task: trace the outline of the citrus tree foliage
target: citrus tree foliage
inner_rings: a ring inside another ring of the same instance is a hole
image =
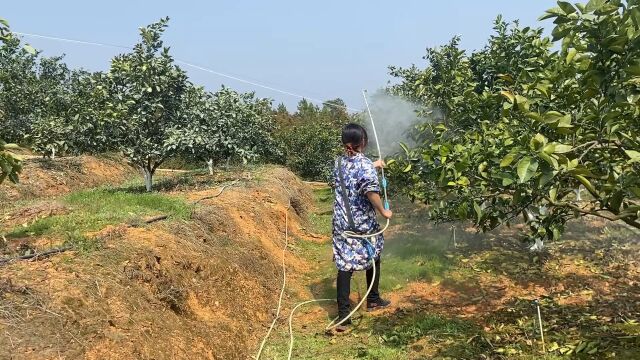
[[[0,137],[0,184],[7,178],[14,183],[18,182],[18,174],[21,169],[21,164],[19,160],[11,151],[14,145],[7,145]],[[4,19],[0,18],[0,54],[4,53],[6,47],[7,47],[6,43],[12,41],[12,39],[8,24]],[[6,117],[6,110],[3,105],[0,109],[0,125],[5,126]]]
[[[63,153],[68,149],[69,141],[76,136],[74,127],[69,117],[69,109],[71,105],[70,91],[71,79],[71,70],[61,61],[62,57],[42,58],[36,69],[36,100],[31,111],[30,118],[29,131],[24,138],[35,150],[47,157],[54,158],[57,153]]]
[[[82,70],[77,70],[72,72],[69,82],[69,105],[66,116],[66,122],[73,128],[73,134],[65,141],[70,152],[74,154],[97,154],[106,152],[117,148],[117,133],[114,121],[117,117],[110,96],[107,78],[103,72],[90,73]]]
[[[257,98],[254,92],[248,92],[239,94],[241,107],[237,110],[237,114],[234,118],[231,128],[235,130],[239,145],[235,153],[230,155],[230,157],[236,156],[244,161],[251,160],[260,160],[264,161],[281,156],[281,152],[277,145],[274,135],[276,130],[276,125],[274,121],[272,110],[272,101],[267,98]],[[224,96],[224,88],[220,91],[214,94],[219,97]],[[237,95],[231,95],[232,98]]]
[[[40,107],[42,98],[39,93],[41,89],[36,71],[38,55],[25,50],[18,38],[7,36],[0,48],[0,109],[2,109],[2,126],[0,126],[0,137],[11,142],[22,143],[26,135],[30,134],[34,113],[34,109]]]
[[[427,120],[420,128],[421,142],[391,164],[391,172],[413,198],[433,205],[435,219],[442,221],[471,219],[483,230],[489,230],[527,213],[530,239],[558,239],[561,235],[566,221],[575,216],[591,215],[621,221],[639,229],[640,193],[640,138],[638,118],[640,114],[640,1],[591,0],[586,4],[573,5],[562,0],[542,18],[554,20],[553,40],[545,39],[539,30],[506,25],[500,18],[496,23],[495,32],[484,49],[470,55],[459,49],[457,39],[442,48],[428,50],[426,57],[429,63],[426,69],[410,68],[392,68],[391,73],[403,80],[391,90],[423,103]],[[579,202],[572,193],[581,185],[585,187],[590,196]],[[557,50],[551,48],[552,41],[558,42]]]
[[[164,47],[161,36],[167,26],[168,17],[158,22],[140,29],[141,42],[136,44],[132,52],[117,56],[113,59],[110,70],[107,76],[110,98],[108,106],[113,117],[114,141],[130,162],[141,169],[144,175],[147,190],[151,192],[153,175],[156,169],[176,150],[169,146],[172,130],[180,125],[182,100],[188,84],[185,72],[175,65],[168,48]]]
[[[304,99],[299,102],[296,113],[289,115],[281,106],[276,112],[276,118],[280,126],[277,137],[283,154],[283,163],[299,175],[305,178],[315,180],[327,180],[332,170],[335,157],[340,151],[340,137],[342,126],[351,120],[351,116],[347,113],[345,103],[340,99],[326,101],[322,108]]]
[[[253,93],[242,94],[225,87],[214,93],[210,93],[199,87],[190,86],[185,96],[182,116],[184,126],[174,129],[170,146],[199,161],[207,162],[211,174],[214,166],[234,158],[238,158],[245,162],[257,159],[261,156],[267,156],[273,151],[274,145],[272,138],[274,123],[272,119],[270,100],[256,98]]]

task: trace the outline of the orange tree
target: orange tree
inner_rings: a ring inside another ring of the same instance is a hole
[[[188,87],[187,74],[176,65],[167,48],[163,46],[161,37],[167,26],[168,18],[140,29],[141,41],[135,45],[132,52],[116,56],[112,61],[107,77],[106,84],[110,99],[106,105],[111,118],[110,123],[113,128],[113,142],[134,166],[140,168],[144,176],[147,191],[151,191],[155,171],[167,158],[175,153],[176,149],[170,146],[171,142],[172,130],[183,125],[181,115],[184,96]]]
[[[336,155],[340,153],[340,133],[343,126],[350,121],[356,121],[356,116],[348,114],[346,105],[342,99],[338,98],[324,102],[321,108],[305,99],[301,100],[298,104],[297,111],[290,115],[284,106],[280,106],[275,113],[275,117],[278,124],[278,129],[276,136],[280,150],[283,155],[279,162],[283,163],[301,177],[311,180],[328,180],[332,170]]]
[[[483,231],[489,230],[527,213],[530,240],[556,239],[561,236],[566,222],[572,217],[595,216],[625,223],[640,229],[640,138],[638,117],[640,109],[640,1],[592,0],[585,4],[572,4],[559,0],[558,7],[548,10],[541,19],[555,19],[552,39],[544,38],[540,29],[523,28],[497,20],[494,34],[483,49],[469,55],[459,49],[457,39],[442,48],[428,50],[425,58],[430,64],[425,68],[391,68],[391,73],[402,81],[390,90],[423,104],[426,121],[418,129],[419,144],[390,162],[391,173],[411,198],[432,204],[434,218],[439,221],[471,220]],[[590,193],[586,200],[578,201],[572,193],[581,185]],[[558,43],[557,51],[552,46],[554,41]]]
[[[10,151],[14,145],[6,144],[3,140],[0,139],[0,184],[7,178],[13,182],[18,182],[18,174],[22,168],[19,159]],[[5,20],[0,18],[0,47],[4,47],[5,41],[11,41],[11,35],[8,24]],[[0,123],[5,123],[4,114],[4,109],[0,108]],[[24,49],[29,52],[33,52],[29,46]]]

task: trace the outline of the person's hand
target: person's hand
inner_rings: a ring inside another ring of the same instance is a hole
[[[380,159],[373,162],[373,166],[376,168],[381,168],[386,167],[386,163],[381,159]]]
[[[387,219],[391,219],[393,212],[392,211],[387,209],[383,209],[381,213],[382,216]]]

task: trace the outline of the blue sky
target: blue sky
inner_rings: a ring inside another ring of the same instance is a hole
[[[53,1],[6,1],[0,9],[0,17],[7,19],[14,31],[129,46],[137,41],[139,27],[169,15],[171,22],[164,39],[176,58],[241,78],[317,99],[343,98],[350,107],[363,108],[361,89],[373,90],[385,86],[390,79],[387,72],[387,65],[409,66],[413,63],[423,65],[424,48],[443,44],[456,34],[462,35],[462,47],[471,50],[481,48],[491,32],[492,22],[499,13],[508,20],[519,19],[523,25],[537,26],[550,25],[535,20],[547,9],[556,5],[554,0],[523,0],[393,1],[358,0],[292,1],[143,1],[137,0],[85,1]],[[124,50],[28,38],[28,42],[48,55],[66,54],[66,62],[72,66],[95,70],[107,70],[111,58]],[[241,91],[257,90],[258,95],[273,98],[275,103],[284,102],[290,109],[294,109],[298,98],[259,88],[186,67],[193,82],[215,91],[222,83]]]

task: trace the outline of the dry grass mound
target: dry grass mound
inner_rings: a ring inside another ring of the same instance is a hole
[[[254,353],[273,316],[282,280],[281,266],[285,227],[285,213],[288,207],[290,243],[306,238],[304,214],[311,205],[311,195],[305,186],[289,171],[278,168],[268,168],[249,173],[227,175],[242,179],[219,194],[221,187],[172,190],[165,196],[181,198],[193,205],[190,219],[170,219],[150,224],[123,224],[110,226],[88,236],[101,241],[97,250],[86,252],[68,252],[37,262],[13,262],[1,268],[0,284],[0,359],[247,359]],[[292,272],[306,270],[306,263],[287,253],[287,265]]]
[[[65,157],[52,160],[37,158],[27,158],[23,164],[23,169],[20,175],[20,183],[16,185],[6,182],[0,185],[0,202],[30,199],[44,197],[59,196],[76,190],[108,184],[118,184],[131,177],[135,174],[135,170],[120,159],[114,158],[85,156]]]

